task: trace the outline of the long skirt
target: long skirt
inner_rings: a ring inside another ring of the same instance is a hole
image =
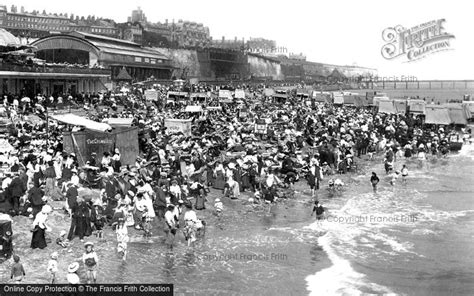
[[[76,228],[74,232],[75,235],[79,236],[80,239],[83,239],[85,235],[86,237],[87,226],[86,217],[76,217]]]
[[[52,196],[53,194],[53,190],[54,190],[56,186],[55,185],[55,178],[47,178],[46,181],[45,188],[44,192],[46,196]]]
[[[196,210],[200,210],[205,209],[205,198],[204,194],[200,194],[196,196],[195,208]]]
[[[45,237],[45,230],[39,227],[36,227],[35,231],[33,232],[31,244],[31,248],[35,249],[36,248],[44,249],[47,245]]]
[[[244,174],[242,177],[242,189],[241,187],[242,191],[243,191],[248,188],[249,189],[253,188],[252,187],[252,186],[250,182],[250,178],[248,174]]]
[[[225,179],[224,175],[222,171],[217,171],[215,181],[213,185],[213,186],[215,189],[219,189],[223,190],[225,186]]]

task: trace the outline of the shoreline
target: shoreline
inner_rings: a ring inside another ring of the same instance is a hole
[[[55,241],[58,234],[61,230],[68,231],[70,226],[70,218],[61,212],[64,201],[53,201],[49,203],[55,208],[48,221],[52,231],[47,234],[52,240],[44,250],[34,250],[30,249],[31,235],[30,229],[32,220],[24,216],[13,217],[12,227],[13,231],[14,253],[19,255],[27,273],[23,283],[46,283],[50,280],[46,270],[51,253],[56,250],[59,254],[57,279],[57,283],[66,283],[67,266],[74,261],[80,261],[81,267],[78,273],[81,279],[85,278],[81,257],[84,250],[83,245],[76,236],[72,241],[71,247],[63,248],[57,245]],[[230,200],[224,199],[224,206],[227,210],[250,213],[254,217],[271,214],[273,208],[278,209],[279,214],[285,217],[289,214],[291,208],[295,208],[299,202],[308,215],[307,222],[301,223],[307,226],[314,223],[314,217],[310,217],[312,206],[312,198],[305,178],[295,184],[295,189],[300,191],[294,198],[280,199],[276,204],[266,204],[250,205],[247,200],[251,196],[248,192],[242,193],[240,198],[236,200]],[[366,173],[367,168],[380,163],[376,155],[372,161],[364,158],[356,158],[359,166],[359,171],[338,175],[325,176],[317,195],[322,200],[324,205],[331,205],[331,200],[335,197],[344,196],[344,193],[336,193],[336,196],[330,197],[327,188],[327,182],[330,177],[339,178],[345,183],[344,192],[350,192],[352,186],[357,186],[358,182],[354,180],[356,176]],[[198,215],[208,221],[212,221],[209,231],[223,226],[233,226],[218,221],[213,214],[213,202],[216,197],[222,198],[221,190],[211,189],[208,197],[207,210],[197,211]],[[85,237],[84,241],[91,241],[97,244],[95,248],[99,255],[104,252],[111,253],[116,253],[116,238],[114,232],[108,228],[104,233],[104,240],[99,242],[95,236]],[[161,226],[161,222],[155,221],[153,225],[153,235],[151,239],[153,243],[167,243]],[[12,260],[10,259],[0,264],[0,277],[3,283],[8,283]],[[129,227],[130,243],[148,243],[142,237],[142,233]],[[80,195],[90,195],[93,191],[98,197],[98,192],[88,189],[80,190]],[[180,247],[186,243],[178,235],[174,244]],[[318,272],[328,267],[323,264],[314,273]],[[99,283],[101,274],[107,270],[101,270],[99,262]],[[240,226],[250,226],[250,223],[245,223]],[[329,258],[327,253],[322,250],[326,258]]]

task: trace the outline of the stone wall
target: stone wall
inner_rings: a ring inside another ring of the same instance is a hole
[[[242,73],[248,73],[250,77],[259,78],[271,78],[273,80],[299,80],[303,77],[327,77],[336,69],[347,77],[352,77],[361,75],[376,74],[376,70],[357,66],[344,66],[301,61],[288,60],[280,61],[254,54],[248,54],[239,59],[238,63],[229,66],[228,73],[240,73],[242,78],[246,78]],[[173,74],[177,79],[183,76],[189,78],[198,78],[202,80],[212,80],[216,79],[216,72],[222,72],[222,70],[215,62],[211,62],[208,50],[173,49],[165,48],[157,48],[157,50],[170,58],[172,66],[176,68]],[[222,77],[222,73],[218,74]]]
[[[274,80],[284,80],[284,76],[282,70],[280,62],[269,59],[255,55],[248,54],[248,59],[250,75],[257,78],[260,77],[270,77]]]

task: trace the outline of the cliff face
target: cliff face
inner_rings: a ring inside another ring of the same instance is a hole
[[[284,77],[280,63],[271,60],[256,56],[252,55],[248,55],[248,60],[250,75],[257,77],[272,77],[273,80],[284,80]]]
[[[174,71],[173,76],[179,77],[183,76],[188,77],[202,77],[202,73],[197,51],[193,50],[180,49],[158,48],[159,51],[167,56],[171,59],[173,67],[178,68]]]
[[[259,78],[271,78],[273,80],[301,80],[324,79],[328,76],[336,69],[346,77],[363,76],[370,74],[376,74],[376,70],[357,66],[343,66],[302,61],[288,60],[279,61],[275,59],[265,57],[253,54],[244,55],[240,53],[231,63],[220,62],[211,56],[208,50],[174,49],[166,48],[158,48],[159,51],[169,57],[172,61],[172,66],[176,68],[173,74],[176,78],[185,77],[189,78],[194,77],[204,80],[214,80],[217,78],[227,77],[237,73],[240,78],[246,79],[250,77]]]

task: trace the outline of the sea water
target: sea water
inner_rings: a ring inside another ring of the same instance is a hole
[[[336,218],[326,220],[320,226],[315,223],[308,227],[315,230],[326,229],[327,234],[319,238],[318,242],[329,256],[333,265],[307,277],[306,281],[311,295],[358,295],[362,294],[431,295],[472,295],[474,291],[474,250],[473,246],[474,238],[474,147],[466,145],[459,154],[453,154],[444,159],[434,159],[423,162],[415,160],[398,160],[396,167],[406,163],[411,171],[405,183],[400,180],[392,187],[383,179],[378,193],[371,193],[368,189],[356,188],[342,206],[334,208],[330,215]]]
[[[258,206],[247,204],[242,200],[224,200],[224,211],[221,217],[206,214],[207,227],[205,236],[197,241],[194,247],[187,247],[181,232],[179,231],[171,248],[161,229],[154,226],[152,239],[144,239],[132,230],[128,257],[125,262],[117,255],[115,234],[106,231],[106,241],[95,244],[99,259],[98,281],[102,283],[174,283],[177,294],[188,293],[199,295],[358,295],[376,294],[415,295],[472,295],[474,290],[473,278],[474,200],[474,145],[466,145],[461,152],[446,157],[424,161],[397,159],[396,170],[406,163],[409,169],[409,175],[405,183],[398,179],[395,186],[391,186],[381,163],[375,160],[359,174],[344,177],[347,184],[341,192],[328,192],[326,179],[318,193],[319,198],[328,211],[328,218],[319,225],[311,215],[312,204],[308,186],[304,180],[297,183],[295,199],[272,205]],[[377,194],[373,193],[369,180],[371,171],[377,172],[381,180]],[[37,282],[48,282],[48,277],[38,275]],[[213,190],[209,198],[211,202],[218,194]],[[83,249],[79,246],[73,252],[80,254]],[[82,268],[78,274],[85,276]],[[197,211],[198,217],[205,214]]]

